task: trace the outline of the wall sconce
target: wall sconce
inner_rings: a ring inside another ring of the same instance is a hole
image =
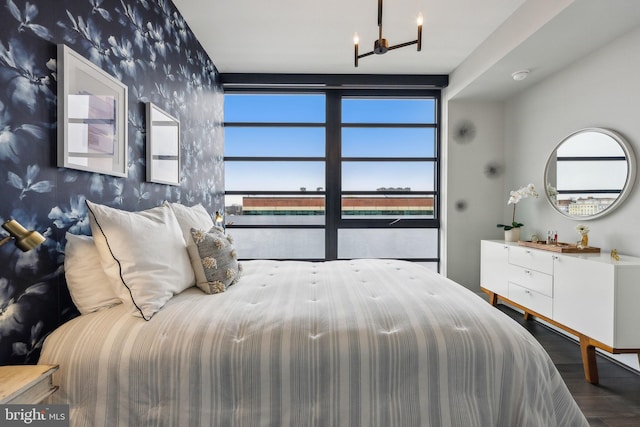
[[[19,223],[16,220],[12,219],[5,222],[2,226],[3,229],[7,231],[9,235],[0,240],[0,247],[6,243],[11,239],[15,239],[15,245],[24,252],[32,250],[44,242],[46,238],[36,231],[30,231],[26,229]]]

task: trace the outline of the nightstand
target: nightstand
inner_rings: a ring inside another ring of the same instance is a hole
[[[0,404],[37,404],[56,391],[59,387],[52,385],[52,374],[58,369],[58,365],[13,365],[9,366],[0,366]]]

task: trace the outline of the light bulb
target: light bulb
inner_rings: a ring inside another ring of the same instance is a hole
[[[353,41],[355,45],[359,44],[359,37],[357,31],[355,34],[354,32]]]
[[[422,13],[419,13],[417,19],[417,24],[418,26],[422,26],[423,25],[423,21],[424,21]]]

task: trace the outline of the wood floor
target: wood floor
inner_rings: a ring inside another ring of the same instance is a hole
[[[640,375],[622,367],[600,355],[597,356],[600,384],[593,385],[585,381],[581,359],[579,345],[565,336],[561,335],[534,321],[525,321],[521,314],[503,305],[497,307],[520,323],[534,335],[548,352],[565,381],[575,400],[587,418],[591,426],[598,427],[636,427],[640,426]]]

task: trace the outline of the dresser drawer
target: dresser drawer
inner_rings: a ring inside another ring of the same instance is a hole
[[[528,309],[549,318],[552,318],[553,310],[552,311],[553,303],[552,298],[510,282],[509,285],[509,299],[514,302],[519,304]]]
[[[514,265],[509,265],[508,280],[525,288],[532,290],[550,297],[553,297],[553,276],[542,272]]]
[[[549,274],[553,274],[553,257],[551,253],[547,251],[536,250],[524,247],[512,246],[509,251],[509,263],[514,264],[529,269]]]

